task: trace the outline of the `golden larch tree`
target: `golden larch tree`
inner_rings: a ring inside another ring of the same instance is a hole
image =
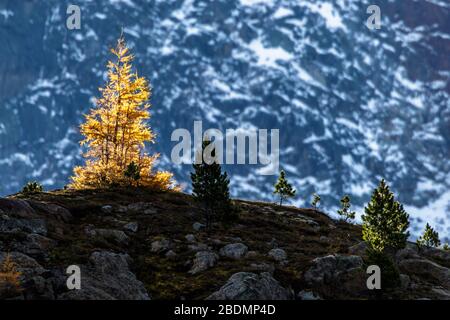
[[[10,254],[6,254],[0,266],[0,298],[4,298],[3,295],[6,295],[18,293],[21,290],[20,285],[21,287],[20,281],[21,273],[17,271],[17,267]]]
[[[95,101],[96,105],[86,116],[86,120],[81,126],[81,132],[85,137],[81,142],[82,146],[87,145],[87,151],[82,155],[87,159],[84,166],[75,168],[70,187],[77,189],[100,188],[111,186],[123,186],[132,184],[159,189],[169,189],[173,187],[172,174],[168,172],[154,171],[153,166],[159,154],[151,156],[144,152],[146,142],[154,143],[155,136],[146,122],[150,117],[149,109],[150,105],[148,101],[151,93],[147,80],[143,77],[138,76],[137,72],[133,72],[131,63],[133,59],[123,37],[119,37],[116,48],[111,50],[115,58],[107,63],[108,79],[106,86],[100,89],[101,97]],[[130,168],[138,171],[133,175],[139,179],[130,179],[127,173],[130,169]]]

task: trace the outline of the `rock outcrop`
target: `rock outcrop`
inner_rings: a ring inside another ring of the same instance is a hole
[[[226,284],[207,298],[209,300],[288,300],[292,298],[292,293],[288,290],[282,287],[277,280],[276,280],[268,273],[263,273],[259,274],[244,272],[240,272],[232,275],[229,279]]]
[[[82,281],[80,290],[72,290],[58,296],[58,299],[85,300],[108,300],[112,299],[129,300],[149,300],[150,298],[142,282],[138,281],[133,273],[129,270],[129,266],[128,262],[130,257],[124,254],[116,254],[111,252],[102,251],[98,252],[94,252],[90,257],[88,264],[81,266]]]
[[[323,257],[317,258],[313,260],[313,264],[308,271],[304,274],[304,280],[308,286],[319,291],[326,289],[332,288],[339,294],[356,296],[360,295],[367,290],[366,281],[366,275],[363,266],[363,259],[359,256],[330,255]]]
[[[214,266],[219,258],[219,257],[216,253],[209,251],[199,251],[201,252],[197,252],[195,257],[193,266],[189,272],[191,274],[196,274],[200,272],[204,271]]]
[[[224,247],[220,250],[220,255],[226,257],[234,259],[240,259],[244,257],[248,251],[248,247],[245,245],[241,243],[232,243],[234,244],[229,244]]]

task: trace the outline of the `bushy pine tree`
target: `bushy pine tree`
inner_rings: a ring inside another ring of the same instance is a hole
[[[427,222],[424,232],[417,240],[417,244],[419,248],[423,246],[432,247],[439,247],[441,243],[439,237],[439,235]]]
[[[295,197],[296,190],[293,189],[292,185],[288,183],[287,179],[286,179],[284,170],[282,170],[279,177],[277,182],[274,187],[275,188],[273,193],[279,195],[280,199],[280,206],[282,206],[283,200],[285,200],[291,197]]]
[[[31,181],[33,182],[28,182],[23,188],[21,192],[24,194],[29,194],[38,193],[43,191],[43,188],[41,184],[35,181]]]
[[[201,204],[204,210],[207,229],[210,229],[214,219],[219,220],[227,220],[227,215],[232,214],[233,209],[231,203],[229,192],[229,184],[230,182],[226,172],[222,173],[220,164],[215,161],[216,159],[215,149],[213,147],[210,154],[214,161],[209,162],[203,157],[204,151],[211,143],[211,140],[205,139],[202,144],[202,150],[197,152],[197,157],[201,157],[202,161],[198,164],[193,164],[194,171],[191,175],[192,187],[192,194],[194,199]]]
[[[343,217],[346,222],[349,220],[355,219],[356,214],[355,212],[350,210],[351,205],[350,198],[348,195],[344,195],[340,201],[341,203],[341,209],[340,209],[336,212],[342,217]]]
[[[148,102],[151,93],[147,80],[131,70],[133,57],[129,52],[123,37],[118,40],[116,48],[111,50],[115,58],[108,63],[108,81],[104,88],[100,88],[101,96],[96,102],[96,108],[92,109],[86,117],[86,121],[81,126],[81,132],[85,138],[81,141],[81,145],[86,145],[88,149],[84,155],[86,162],[84,166],[75,168],[70,187],[78,189],[107,187],[113,185],[124,186],[129,184],[129,179],[124,174],[131,163],[135,164],[139,170],[139,182],[140,186],[162,189],[169,189],[172,185],[172,174],[168,172],[153,171],[153,165],[159,154],[150,156],[144,152],[144,143],[154,141],[155,136],[146,123],[150,116],[149,111],[150,106]]]
[[[405,247],[409,233],[407,230],[409,226],[409,216],[405,211],[400,203],[394,199],[394,196],[383,179],[373,193],[370,201],[365,209],[365,213],[362,217],[363,222],[362,229],[362,237],[368,244],[371,249],[380,252],[384,252],[386,248],[393,249],[400,249]]]
[[[318,194],[314,193],[313,195],[313,199],[311,203],[311,204],[316,211],[318,207],[321,200],[320,196]]]

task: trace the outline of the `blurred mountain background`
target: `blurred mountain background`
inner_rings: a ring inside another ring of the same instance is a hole
[[[386,1],[346,0],[213,0],[110,0],[82,1],[0,0],[0,195],[18,192],[28,180],[39,180],[47,189],[60,188],[67,184],[74,166],[81,163],[78,127],[104,82],[109,53],[122,29],[136,57],[134,64],[140,74],[149,79],[153,88],[151,125],[158,135],[156,144],[149,146],[149,152],[161,152],[159,167],[174,172],[178,181],[189,191],[189,165],[175,166],[170,160],[171,149],[176,143],[170,141],[171,132],[179,127],[193,131],[193,120],[202,120],[204,130],[211,128],[227,129],[248,128],[280,129],[281,167],[298,192],[293,204],[308,207],[314,191],[322,196],[322,208],[331,213],[336,209],[343,194],[348,193],[360,214],[379,180],[384,176],[411,216],[413,237],[422,231],[427,220],[448,240],[450,231],[450,2],[443,0],[396,0]],[[274,201],[272,190],[277,177],[258,175],[259,165],[225,166],[231,177],[231,190],[234,197]],[[366,28],[367,7],[374,3],[381,8],[382,22],[380,31]],[[81,11],[81,30],[68,30],[66,26],[68,4],[80,5]]]

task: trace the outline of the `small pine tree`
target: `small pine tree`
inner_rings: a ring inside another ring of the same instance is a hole
[[[288,182],[285,176],[285,174],[284,170],[282,170],[279,177],[277,182],[274,187],[275,187],[274,194],[278,194],[280,197],[280,206],[282,206],[283,200],[285,200],[291,197],[294,197],[296,192],[293,188]]]
[[[133,181],[137,186],[139,185],[140,173],[140,169],[133,160],[127,167],[124,173],[125,177],[130,181],[130,185],[133,185]]]
[[[208,164],[203,157],[204,150],[212,143],[209,139],[205,139],[202,144],[202,151],[197,153],[197,156],[203,161],[199,164],[193,164],[194,171],[191,175],[192,187],[193,191],[192,192],[193,198],[203,206],[205,214],[206,226],[209,230],[215,217],[223,220],[227,220],[227,215],[232,214],[232,207],[229,192],[229,185],[230,181],[226,172],[222,173],[220,164],[216,160],[215,149],[212,149],[211,156],[215,160]]]
[[[28,182],[23,188],[21,192],[24,194],[29,194],[38,193],[43,191],[43,188],[41,184],[35,181],[31,181],[33,182]]]
[[[318,194],[314,193],[313,195],[313,199],[311,203],[312,206],[316,211],[318,207],[321,200],[320,196]]]
[[[340,208],[337,212],[340,216],[344,218],[346,222],[349,220],[355,219],[356,214],[354,211],[350,211],[351,204],[350,199],[351,198],[347,195],[344,195],[340,201],[341,203],[341,210]]]
[[[448,243],[445,243],[443,246],[443,250],[448,251],[450,250],[450,247]]]
[[[6,254],[4,259],[0,266],[0,294],[1,292],[0,298],[5,298],[11,295],[14,295],[20,291],[20,279],[21,273],[17,271],[16,265],[9,254]]]
[[[370,201],[365,209],[365,213],[362,217],[363,222],[362,229],[362,237],[374,251],[383,252],[387,249],[400,249],[406,247],[406,241],[409,235],[408,229],[409,225],[409,216],[398,201],[395,201],[393,194],[383,179],[373,193]]]
[[[439,247],[441,243],[439,237],[439,235],[427,222],[423,235],[418,238],[416,242],[419,248],[423,246],[430,247]]]

